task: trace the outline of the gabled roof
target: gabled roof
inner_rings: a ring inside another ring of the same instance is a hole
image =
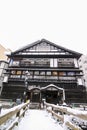
[[[77,55],[79,58],[82,54],[72,50],[66,48],[53,43],[45,39],[40,39],[42,40],[39,40],[33,43],[29,44],[28,45],[21,48],[11,53],[13,54],[13,55],[18,53],[26,49],[28,49],[41,43],[44,42],[59,49],[61,49],[72,54],[73,55]]]
[[[16,53],[26,49],[36,45],[40,43],[42,41],[39,40],[35,42],[27,45],[13,52],[14,53]]]
[[[57,86],[53,84],[51,84],[47,85],[47,86],[42,88],[42,90],[50,88],[54,88],[58,90],[62,90],[63,92],[64,89]]]
[[[63,92],[64,89],[57,86],[53,84],[50,84],[46,86],[41,88],[33,87],[35,88],[31,88],[28,90],[39,90],[40,91],[41,90],[45,90],[51,88],[55,88],[57,90],[62,90]]]

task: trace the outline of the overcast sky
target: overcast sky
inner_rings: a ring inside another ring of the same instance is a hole
[[[44,38],[57,44],[72,50],[85,54],[87,54],[87,0],[0,0],[0,42],[4,47],[12,49],[13,51],[19,48],[28,44]]]

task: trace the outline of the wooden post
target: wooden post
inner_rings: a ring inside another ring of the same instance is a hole
[[[30,99],[32,102],[32,92],[31,90]]]

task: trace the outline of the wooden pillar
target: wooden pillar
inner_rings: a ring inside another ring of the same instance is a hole
[[[31,90],[30,97],[30,101],[32,101],[32,92]]]
[[[40,103],[41,101],[41,90],[40,92]]]
[[[42,104],[41,97],[41,90],[40,93],[40,110],[41,108],[41,102]]]

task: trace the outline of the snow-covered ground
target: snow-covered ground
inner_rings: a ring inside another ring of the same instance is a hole
[[[34,110],[36,109],[32,110],[31,109],[27,111],[24,118],[21,119],[18,125],[18,126],[15,127],[14,130],[26,130],[24,129],[29,130],[65,130],[61,127],[63,126],[60,126],[56,120],[54,120],[52,116],[47,111],[43,110]]]
[[[73,108],[75,109],[68,107],[64,106],[53,105],[51,104],[52,107],[49,107],[47,108],[51,110],[53,106],[54,106],[55,109],[61,109],[65,110],[70,113],[72,114],[68,115],[70,114],[64,114],[64,123],[62,123],[52,116],[50,112],[49,114],[45,109],[41,110],[37,109],[29,109],[25,112],[25,116],[23,118],[19,119],[18,118],[16,119],[16,115],[11,118],[13,119],[8,120],[7,123],[6,123],[1,126],[0,125],[0,130],[7,130],[7,129],[11,123],[12,123],[16,120],[19,122],[17,127],[16,125],[15,128],[12,130],[25,130],[23,129],[30,130],[49,130],[47,129],[54,130],[68,130],[65,124],[66,124],[67,121],[71,121],[74,125],[78,125],[79,127],[79,124],[82,128],[82,126],[87,128],[87,107],[84,111],[84,108],[81,108],[81,111],[80,108]],[[9,112],[13,111],[18,108],[19,109],[25,104],[23,103],[19,105],[9,109],[3,109],[1,110],[0,117],[4,115]],[[81,117],[82,117],[82,119],[78,118]],[[59,115],[59,112],[58,113]]]

